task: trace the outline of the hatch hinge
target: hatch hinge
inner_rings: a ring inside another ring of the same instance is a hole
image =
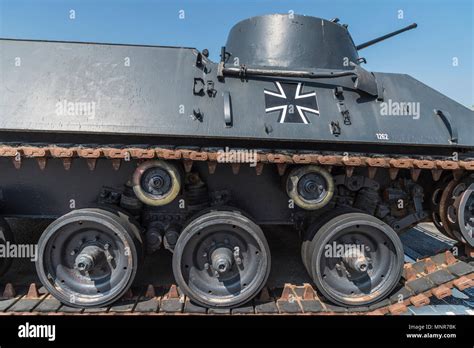
[[[343,121],[345,125],[351,125],[351,122],[350,113],[346,106],[345,106],[344,102],[340,101],[338,104],[339,109],[343,118]]]
[[[214,87],[214,81],[210,80],[207,80],[206,83],[206,93],[207,93],[209,97],[215,97],[217,93],[217,91]]]
[[[204,113],[198,108],[194,109],[193,110],[193,114],[189,116],[193,119],[193,120],[201,122],[203,122],[203,119]]]
[[[338,136],[341,134],[341,128],[338,121],[332,121],[330,124],[330,129],[332,134],[337,137]]]
[[[197,53],[196,62],[196,67],[202,68],[204,66],[203,61],[203,56],[201,52],[199,52]]]
[[[338,101],[338,108],[343,118],[343,121],[345,125],[351,125],[351,122],[350,113],[345,104],[344,103],[343,87],[339,86],[334,89],[334,95],[335,97]]]
[[[205,86],[204,79],[200,78],[194,78],[193,93],[195,95],[203,96],[204,94],[204,90]]]
[[[207,59],[209,55],[209,53],[208,49],[205,49],[201,52],[198,51],[196,55],[196,59],[195,66],[200,69],[206,74],[210,73],[212,69],[207,64],[208,60]]]

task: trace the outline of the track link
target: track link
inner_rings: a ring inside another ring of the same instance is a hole
[[[431,296],[440,299],[450,296],[454,287],[462,291],[474,286],[474,270],[473,261],[467,262],[456,259],[449,250],[431,257],[427,257],[412,264],[406,263],[404,267],[403,278],[396,290],[389,298],[369,307],[348,308],[332,305],[320,296],[310,284],[299,285],[285,284],[284,288],[269,289],[265,287],[256,299],[243,306],[232,309],[209,309],[193,304],[186,296],[182,295],[176,285],[166,286],[157,286],[149,285],[145,288],[133,288],[119,301],[108,307],[83,309],[64,306],[57,300],[33,283],[28,287],[20,287],[16,290],[12,284],[6,284],[0,302],[0,315],[355,315],[397,315],[406,312],[411,305],[421,307],[429,304]]]
[[[183,160],[185,171],[190,171],[194,161],[204,161],[208,162],[210,172],[214,173],[219,157],[219,149],[213,148],[194,148],[188,149],[169,146],[159,147],[152,147],[143,145],[135,146],[92,147],[84,145],[79,145],[68,147],[60,147],[55,145],[43,146],[24,145],[18,146],[0,145],[0,157],[12,158],[15,168],[20,169],[22,158],[35,158],[41,170],[46,167],[48,158],[58,158],[62,160],[65,169],[69,170],[75,157],[86,159],[91,170],[95,169],[96,161],[100,158],[110,159],[114,168],[118,170],[122,161],[128,161],[132,159],[143,160],[156,158],[170,160]],[[451,170],[456,177],[466,171],[474,171],[474,160],[470,158],[456,161],[449,157],[437,157],[417,156],[413,157],[363,154],[341,154],[325,152],[301,152],[285,150],[257,150],[256,167],[257,176],[261,173],[264,164],[276,164],[280,175],[284,173],[286,166],[290,164],[315,164],[327,166],[341,166],[346,167],[347,175],[350,177],[355,167],[369,167],[369,176],[374,178],[377,168],[385,168],[391,170],[391,177],[396,176],[399,169],[409,169],[415,182],[422,170],[431,170],[434,180],[438,181],[443,170]],[[239,163],[232,163],[234,172],[238,172]]]

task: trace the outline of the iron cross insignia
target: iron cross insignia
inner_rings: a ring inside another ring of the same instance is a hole
[[[277,91],[273,91],[264,89],[265,99],[265,109],[266,113],[279,112],[278,123],[301,123],[308,124],[310,123],[309,114],[313,114],[319,116],[319,111],[315,91],[304,94],[302,92],[304,85],[303,83],[286,83],[274,82]]]

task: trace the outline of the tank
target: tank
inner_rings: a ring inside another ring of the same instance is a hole
[[[432,221],[440,232],[469,248],[474,246],[472,235],[474,194],[474,112],[406,74],[371,72],[363,67],[365,60],[358,54],[364,48],[417,26],[416,24],[356,46],[346,26],[335,21],[306,16],[265,15],[238,22],[231,30],[218,62],[210,61],[208,49],[134,45],[1,39],[0,46],[1,81],[0,88],[0,222],[3,244],[15,240],[4,218],[8,217],[54,218],[40,237],[36,270],[45,288],[62,303],[74,307],[109,306],[125,294],[143,265],[143,260],[163,248],[171,252],[173,273],[179,290],[200,306],[233,308],[251,301],[265,286],[271,267],[271,252],[261,225],[289,225],[300,230],[302,262],[319,293],[334,304],[349,308],[376,305],[391,295],[401,279],[405,256],[399,235],[421,222]],[[3,258],[0,269],[4,273],[9,261]]]

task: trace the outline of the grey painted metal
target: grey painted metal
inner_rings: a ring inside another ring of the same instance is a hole
[[[104,186],[119,188],[132,176],[135,169],[135,163],[123,161],[118,171],[114,170],[110,162],[104,159],[98,159],[95,171],[90,171],[85,161],[78,160],[73,163],[70,171],[65,171],[59,159],[50,159],[45,169],[41,171],[35,161],[24,161],[21,170],[16,170],[8,159],[0,158],[1,177],[0,190],[1,194],[0,207],[1,214],[5,216],[39,216],[56,218],[74,209],[87,208],[96,203],[100,190]],[[196,162],[193,167],[208,186],[209,191],[216,191],[229,190],[232,195],[232,205],[246,207],[246,212],[254,217],[258,224],[291,224],[291,209],[288,209],[288,197],[283,190],[274,190],[280,183],[280,178],[277,172],[266,168],[260,176],[255,175],[255,169],[247,165],[242,165],[239,175],[233,175],[230,165],[222,164],[218,165],[214,174],[210,177],[206,163]],[[159,211],[172,212],[183,212],[179,207],[179,200],[187,198],[181,194],[175,201],[167,205]],[[268,209],[268,201],[272,201],[272,209]]]
[[[191,139],[214,138],[231,143],[232,139],[255,140],[265,146],[281,146],[298,142],[312,143],[308,147],[317,148],[318,144],[381,144],[396,145],[394,152],[402,145],[423,145],[441,148],[459,148],[472,151],[474,146],[474,112],[405,74],[374,73],[371,79],[375,79],[379,97],[372,96],[354,86],[353,76],[317,80],[293,78],[255,77],[242,80],[234,77],[217,78],[218,64],[210,61],[195,49],[185,48],[13,40],[2,39],[0,43],[0,133],[9,135],[9,141],[26,132],[42,133],[44,142],[53,141],[53,134],[64,133],[89,134],[113,134],[145,136],[156,141],[166,136]],[[278,15],[267,15],[242,21],[231,30],[227,44],[228,59],[225,66],[232,67],[237,56],[238,64],[296,70],[326,71],[358,68],[356,48],[346,28],[337,23],[313,17]],[[302,100],[298,96],[315,93],[317,113],[304,111],[290,122],[280,123],[282,116],[280,110],[268,111],[265,90],[279,94],[278,81],[286,89],[286,98],[280,98],[281,106],[294,109]],[[389,107],[402,102],[420,103],[419,115],[411,116],[382,115],[383,103]],[[335,97],[334,88],[343,86],[343,108],[349,112],[351,125],[344,124],[341,114],[341,100]],[[341,134],[336,137],[331,131],[330,122],[340,122]],[[195,93],[195,78],[204,81],[203,93]],[[451,117],[449,128],[435,109]],[[453,142],[452,130],[456,128],[458,138]],[[344,65],[346,56],[352,65]],[[90,112],[77,112],[82,107]],[[233,125],[229,128],[229,114]],[[232,109],[229,113],[229,97]]]
[[[344,64],[345,57],[354,62],[359,58],[351,37],[346,28],[339,24],[327,20],[306,16],[268,15],[246,19],[236,24],[230,31],[226,46],[227,51],[231,53],[230,60],[232,64],[238,58],[239,64],[291,68],[289,67],[310,68],[345,69],[351,68]]]

